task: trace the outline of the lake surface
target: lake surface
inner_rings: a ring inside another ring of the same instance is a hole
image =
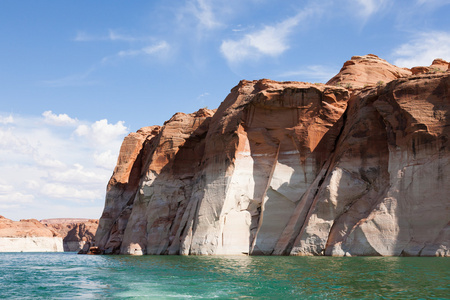
[[[21,298],[63,299],[144,298],[156,299],[215,298],[223,299],[238,298],[282,299],[342,299],[346,298],[367,299],[448,299],[450,295],[450,258],[366,257],[301,257],[223,256],[217,257],[191,256],[105,256],[77,255],[73,253],[0,253],[0,298],[14,299]]]

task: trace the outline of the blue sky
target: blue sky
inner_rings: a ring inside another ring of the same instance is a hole
[[[0,215],[14,219],[28,218],[73,217],[99,218],[103,207],[105,188],[114,167],[121,141],[126,134],[143,126],[160,125],[177,112],[191,113],[202,107],[216,108],[240,79],[265,79],[325,82],[338,72],[344,62],[354,55],[375,54],[401,67],[431,64],[434,58],[450,59],[450,0],[409,0],[400,1],[374,0],[272,1],[268,0],[104,1],[31,1],[5,0],[0,2],[0,95]]]

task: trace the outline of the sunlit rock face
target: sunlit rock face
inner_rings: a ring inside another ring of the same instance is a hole
[[[450,100],[449,96],[450,78],[449,73],[414,76],[397,80],[377,88],[364,90],[354,95],[350,101],[345,124],[328,171],[310,209],[309,215],[299,232],[291,231],[289,236],[296,241],[289,253],[297,255],[389,255],[422,256],[449,255],[449,220],[450,188],[449,123]]]
[[[143,129],[125,138],[117,166],[108,187],[105,208],[96,237],[96,243],[105,253],[209,255],[238,254],[265,255],[376,255],[449,256],[449,239],[450,168],[449,145],[450,74],[443,66],[449,63],[442,60],[434,61],[441,69],[413,75],[411,70],[398,68],[373,55],[352,58],[335,78],[354,81],[354,86],[346,88],[330,79],[329,85],[294,82],[277,82],[269,80],[241,81],[231,92],[216,111],[204,109],[189,115],[177,113],[161,127]]]
[[[145,127],[134,133],[130,133],[124,140],[121,147],[116,167],[107,187],[107,191],[104,211],[99,221],[99,225],[96,234],[96,243],[101,247],[115,248],[120,247],[123,235],[129,215],[127,215],[129,205],[133,203],[140,182],[143,160],[142,156],[144,143],[153,139],[159,132],[160,126],[153,126],[151,127]]]
[[[59,236],[63,237],[63,246],[65,252],[78,252],[84,249],[85,253],[88,250],[93,242],[94,236],[97,230],[98,226],[98,220],[90,219],[68,218],[57,218],[55,219],[48,219],[40,220],[40,223],[44,224],[48,228],[52,230],[57,232]]]
[[[193,220],[191,234],[186,236],[181,252],[185,254],[271,254],[282,232],[301,197],[314,180],[332,149],[338,135],[349,94],[347,90],[342,88],[293,82],[280,83],[268,80],[252,81],[243,81],[233,89],[214,116],[207,136],[204,161],[203,179],[200,183],[202,191],[195,200],[198,204],[198,218]]]
[[[0,252],[63,252],[63,239],[59,236],[57,232],[41,224],[38,220],[32,219],[16,221],[13,221],[2,216],[0,216]]]
[[[393,65],[373,54],[362,56],[353,56],[350,61],[345,62],[340,72],[326,83],[330,85],[337,85],[352,89],[357,89],[369,86],[381,85],[396,79],[409,76],[413,73],[412,70],[397,67]]]

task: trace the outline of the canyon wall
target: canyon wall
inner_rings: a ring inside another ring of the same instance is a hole
[[[438,59],[429,67],[417,67],[410,70],[396,67],[374,55],[354,56],[326,85],[297,82],[276,82],[271,80],[241,81],[231,92],[216,111],[202,109],[192,114],[177,113],[162,126],[146,127],[126,137],[120,151],[118,162],[107,188],[105,207],[95,238],[96,245],[105,253],[124,254],[166,254],[199,255],[243,254],[258,255],[317,255],[450,256],[450,184],[450,141],[450,74],[447,62]]]
[[[12,221],[0,215],[0,252],[63,252],[63,239],[54,231],[45,226],[38,221],[33,219],[17,221]]]
[[[50,229],[54,231],[63,238],[63,246],[64,252],[77,252],[82,251],[86,254],[90,247],[93,243],[94,237],[98,227],[98,220],[77,218],[55,218],[53,219],[46,219],[39,221]]]
[[[39,221],[34,219],[15,221],[0,216],[0,252],[77,252],[81,250],[88,251],[93,241],[98,225],[98,220],[84,219],[70,219],[66,218],[52,219],[48,219]]]

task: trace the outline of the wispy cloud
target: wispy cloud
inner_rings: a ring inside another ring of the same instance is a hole
[[[324,8],[320,8],[317,6],[313,6],[305,9],[299,13],[277,24],[271,26],[267,25],[260,29],[245,35],[239,39],[235,40],[224,40],[221,45],[220,50],[222,54],[229,63],[235,63],[250,59],[258,59],[263,56],[268,56],[275,57],[280,55],[290,48],[288,39],[294,28],[296,28],[300,23],[305,21],[307,18],[321,13]]]
[[[186,22],[185,18],[186,16],[190,17],[191,16],[195,19],[198,29],[202,30],[206,29],[207,30],[215,29],[223,26],[223,24],[219,21],[220,17],[216,12],[218,2],[210,0],[191,0],[187,2],[185,6],[181,8],[180,19],[183,20],[181,23]],[[221,11],[219,8],[219,12]]]
[[[434,7],[438,7],[446,5],[450,5],[450,0],[416,0],[416,4],[421,5]]]
[[[392,55],[395,59],[394,64],[401,67],[406,67],[410,68],[416,66],[429,66],[435,58],[441,58],[446,60],[450,60],[450,32],[434,31],[432,32],[422,32],[417,34],[408,42],[399,46],[399,47],[394,50]]]
[[[216,28],[222,25],[221,24],[221,23],[217,21],[217,18],[213,12],[211,0],[197,0],[195,1],[191,1],[190,4],[191,10],[193,14],[198,20],[200,25],[205,27],[209,29]]]
[[[171,47],[166,41],[162,40],[153,44],[147,45],[137,49],[122,50],[112,55],[103,57],[99,62],[93,65],[85,72],[74,74],[60,78],[48,80],[44,80],[38,83],[41,85],[49,87],[57,87],[80,86],[89,86],[98,84],[99,80],[92,79],[92,74],[98,70],[107,66],[109,62],[120,59],[136,57],[149,57],[156,56],[160,62],[162,59],[168,57],[170,54]]]
[[[147,42],[153,39],[152,37],[148,36],[135,36],[127,34],[120,33],[113,30],[109,30],[107,34],[101,35],[95,35],[87,33],[83,31],[78,31],[74,39],[72,40],[79,42],[105,41],[120,42]]]
[[[156,44],[147,46],[137,50],[126,50],[118,52],[117,55],[119,57],[126,57],[144,55],[152,55],[168,51],[170,48],[169,44],[165,41],[162,41]]]
[[[97,81],[89,78],[92,73],[96,70],[97,70],[98,66],[93,66],[83,73],[74,74],[60,78],[48,80],[44,80],[38,83],[41,85],[49,87],[57,87],[78,86],[89,86],[97,84]]]
[[[366,19],[385,8],[388,1],[386,0],[358,0],[354,1],[349,1],[350,5],[354,5],[355,1],[357,3],[358,15],[364,19]]]
[[[91,35],[85,32],[79,31],[78,31],[74,39],[72,40],[79,42],[84,42],[98,40],[99,38],[94,36]],[[101,41],[103,38],[100,38]]]
[[[211,95],[207,92],[200,94],[197,98],[197,99],[201,99],[202,98]]]
[[[0,194],[0,204],[15,204],[11,206],[14,209],[18,208],[22,204],[27,204],[33,202],[34,198],[34,196],[30,194],[24,194],[20,192],[10,192],[12,193],[8,193]],[[0,206],[2,208],[6,208],[1,206]]]
[[[14,119],[12,115],[8,115],[10,116],[0,116],[0,123],[3,124],[9,124],[14,123]]]
[[[171,48],[169,44],[165,41],[161,41],[152,45],[148,45],[139,49],[122,50],[113,55],[107,56],[101,60],[101,64],[105,64],[112,61],[123,58],[129,58],[141,56],[141,57],[145,57],[158,56],[159,59],[165,56],[170,52]]]
[[[318,80],[322,82],[325,82],[332,78],[340,69],[333,69],[328,66],[316,65],[307,66],[300,68],[297,70],[285,72],[278,75],[277,77],[290,80],[298,80],[311,82],[312,81]]]

